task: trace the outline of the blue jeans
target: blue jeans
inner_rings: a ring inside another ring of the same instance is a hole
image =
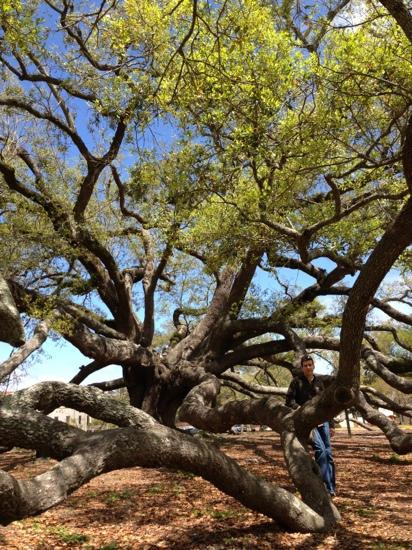
[[[330,441],[330,433],[329,422],[324,423],[313,430],[313,446],[315,453],[315,460],[318,465],[324,482],[329,493],[334,494],[336,489],[335,478],[335,468]]]

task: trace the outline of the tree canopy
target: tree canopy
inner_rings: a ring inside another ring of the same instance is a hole
[[[0,167],[0,268],[20,314],[29,322],[27,341],[0,368],[0,380],[10,375],[52,333],[68,341],[91,360],[69,383],[46,382],[4,397],[0,403],[1,445],[32,448],[61,460],[52,471],[23,483],[0,471],[1,517],[5,522],[46,509],[92,477],[111,469],[132,465],[177,467],[198,473],[245,504],[294,530],[329,530],[340,519],[304,446],[312,427],[351,406],[384,431],[393,449],[402,454],[411,451],[412,438],[376,411],[382,405],[408,417],[411,407],[361,383],[360,368],[365,368],[405,395],[411,393],[411,328],[412,158],[412,17],[408,2],[329,0],[304,4],[288,0],[164,1],[129,0],[94,3],[73,0],[1,1]],[[302,499],[254,477],[220,452],[174,429],[178,417],[206,430],[221,432],[240,422],[268,425],[280,434],[289,471]],[[324,393],[294,412],[283,404],[284,389],[273,378],[273,366],[294,374],[301,354],[310,351],[329,357],[337,369]],[[91,435],[47,417],[48,412],[63,404],[120,427]],[[124,377],[90,386],[79,385],[92,373],[110,364],[121,365]],[[131,406],[114,400],[104,391],[126,386]],[[226,387],[235,390],[237,398],[216,402]],[[251,382],[249,373],[264,372],[268,383]],[[397,284],[381,284],[390,271]]]

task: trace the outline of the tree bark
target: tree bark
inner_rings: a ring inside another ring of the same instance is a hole
[[[48,328],[47,323],[41,322],[35,329],[33,337],[19,348],[9,359],[0,364],[0,382],[12,373],[16,368],[20,366],[27,357],[42,345],[47,338],[48,334]]]
[[[342,318],[342,323],[339,368],[337,376],[337,385],[336,392],[340,392],[342,402],[350,403],[359,385],[359,362],[365,321],[369,306],[377,290],[383,279],[404,249],[412,243],[412,198],[409,198],[392,225],[385,233],[374,249],[368,260],[359,275],[349,295]]]
[[[0,326],[0,341],[3,341],[15,347],[23,345],[25,340],[23,326],[21,322],[20,317],[9,288],[5,280],[0,273],[0,317],[1,321]]]
[[[368,422],[380,428],[387,438],[393,450],[399,454],[406,454],[412,451],[412,434],[404,432],[384,415],[368,404],[361,392],[358,393],[355,407]]]
[[[333,517],[323,517],[289,492],[260,479],[241,468],[237,463],[206,443],[156,423],[152,418],[141,411],[114,400],[96,388],[82,387],[54,382],[39,384],[32,388],[18,392],[2,400],[0,411],[0,437],[6,444],[15,443],[27,448],[34,448],[62,461],[49,471],[30,480],[18,481],[5,472],[0,472],[0,519],[3,524],[44,510],[64,499],[67,495],[90,479],[106,471],[133,466],[179,468],[199,475],[252,509],[263,513],[289,529],[297,531],[324,531],[332,526]],[[32,408],[48,408],[63,404],[87,412],[98,418],[130,426],[102,432],[87,433],[45,416]]]

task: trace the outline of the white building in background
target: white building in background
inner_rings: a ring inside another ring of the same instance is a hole
[[[349,426],[350,428],[354,428],[360,425],[361,424],[365,424],[365,420],[363,417],[359,416],[354,416],[351,411],[348,414]],[[339,416],[334,419],[336,427],[345,428],[347,428],[347,424],[346,415],[344,414],[340,414]]]
[[[81,412],[65,407],[59,407],[52,412],[48,415],[52,418],[66,423],[84,430],[88,430],[90,423],[90,417],[85,413]]]
[[[385,416],[390,420],[396,423],[397,417],[394,413],[394,412],[385,408],[380,407],[379,406],[378,411]]]

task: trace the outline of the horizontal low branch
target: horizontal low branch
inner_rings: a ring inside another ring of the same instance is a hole
[[[105,392],[123,388],[127,385],[123,377],[120,378],[108,381],[98,382],[91,384],[89,384],[89,386],[94,387],[100,389]]]
[[[116,401],[95,388],[74,386],[55,382],[39,384],[32,388],[8,396],[0,402],[0,439],[7,444],[23,441],[25,447],[48,451],[48,455],[63,460],[49,471],[29,480],[17,480],[7,473],[0,470],[0,521],[4,524],[19,518],[38,513],[62,501],[67,495],[90,479],[104,472],[133,466],[178,468],[201,476],[226,493],[236,498],[247,507],[271,517],[283,526],[296,531],[323,531],[331,527],[329,519],[325,519],[294,495],[255,476],[242,468],[234,461],[210,445],[174,430],[160,425],[143,412]],[[99,432],[88,433],[60,422],[30,408],[34,407],[45,408],[55,404],[75,407],[103,418],[107,411],[119,421],[122,417],[129,427]],[[136,427],[136,421],[140,423],[140,427]]]
[[[0,521],[4,524],[19,518],[40,512],[60,502],[71,492],[88,480],[107,471],[135,466],[176,468],[191,472],[211,482],[222,491],[236,498],[247,507],[271,517],[284,526],[295,531],[324,531],[328,527],[323,518],[295,496],[287,491],[258,478],[242,468],[234,461],[216,449],[185,434],[158,425],[148,430],[138,430],[134,428],[126,428],[91,434],[88,442],[82,444],[74,454],[61,462],[49,471],[29,480],[17,480],[5,472],[0,471]]]
[[[360,386],[360,390],[365,394],[366,394],[370,397],[373,397],[373,404],[379,403],[379,405],[391,410],[396,413],[401,414],[408,416],[412,416],[412,405],[402,405],[399,401],[397,402],[372,387],[366,386]]]
[[[384,363],[386,363],[392,366],[396,361],[389,358],[381,353],[369,348],[363,348],[361,354],[367,365],[370,369],[392,387],[406,394],[412,394],[412,382],[410,379],[399,376],[386,367]]]
[[[87,413],[94,418],[123,427],[131,426],[146,427],[154,425],[155,421],[151,416],[106,394],[98,388],[90,386],[81,386],[55,381],[57,382],[42,382],[25,389],[17,391],[10,395],[5,397],[2,404],[15,409],[25,409],[29,408],[49,412],[61,406],[72,408],[78,411]]]
[[[232,373],[225,373],[220,376],[220,379],[234,382],[243,388],[252,392],[257,393],[273,395],[286,396],[287,388],[283,388],[274,386],[267,386],[245,381],[243,377],[239,375]]]
[[[384,415],[368,404],[364,396],[359,392],[355,405],[357,409],[368,422],[380,428],[384,433],[394,451],[399,454],[406,454],[412,451],[412,434],[404,432]]]

